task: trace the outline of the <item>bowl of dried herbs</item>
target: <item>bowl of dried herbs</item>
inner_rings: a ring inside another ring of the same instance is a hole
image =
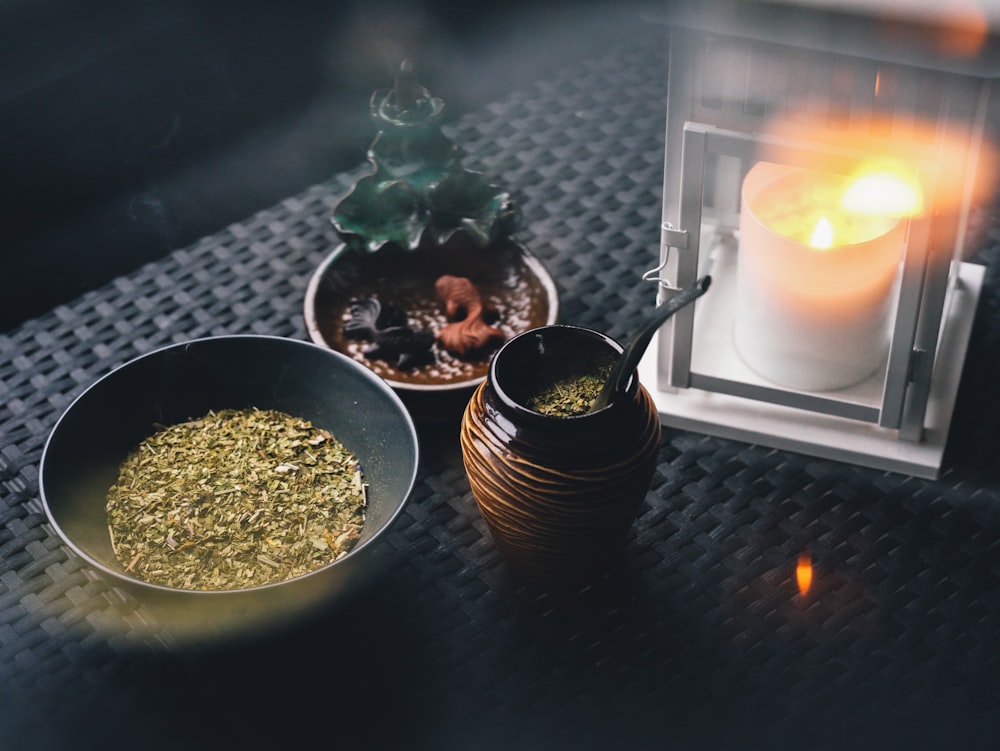
[[[234,335],[195,339],[149,352],[104,375],[75,399],[60,417],[45,445],[39,471],[42,504],[54,530],[74,553],[128,596],[137,598],[177,638],[212,638],[286,622],[346,599],[382,574],[380,538],[402,510],[412,490],[420,457],[414,423],[398,395],[382,379],[349,357],[308,342],[274,336]]]

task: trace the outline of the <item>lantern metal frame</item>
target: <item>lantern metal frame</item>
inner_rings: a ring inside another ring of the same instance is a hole
[[[776,8],[755,1],[726,5],[726,13],[667,18],[670,45],[660,262],[644,276],[658,284],[658,305],[705,273],[713,275],[713,290],[675,316],[660,329],[640,365],[640,376],[649,388],[665,425],[932,479],[939,475],[984,274],[983,266],[962,260],[990,102],[991,60],[942,60],[913,49],[912,39],[900,46],[882,45],[873,19],[807,8],[793,18],[785,7],[779,24],[772,15]],[[937,213],[935,193],[936,169],[957,170],[942,153],[921,167],[929,218],[911,221],[897,285],[891,337],[885,366],[860,384],[830,392],[809,392],[783,387],[758,376],[737,356],[731,333],[735,310],[739,191],[743,177],[765,149],[780,149],[782,163],[795,168],[833,159],[849,165],[871,157],[871,144],[795,138],[768,128],[792,97],[807,96],[855,123],[884,114],[885,102],[872,102],[871,79],[889,74],[895,82],[894,111],[943,120],[959,124],[965,162],[959,166],[963,194],[957,210]],[[931,107],[920,95],[935,94]]]

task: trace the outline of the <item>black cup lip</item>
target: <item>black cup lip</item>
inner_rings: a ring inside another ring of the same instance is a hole
[[[507,340],[494,354],[489,365],[487,383],[492,388],[504,410],[512,419],[550,425],[579,425],[585,422],[599,420],[613,410],[615,403],[610,403],[599,410],[576,415],[563,416],[547,415],[531,409],[514,398],[505,387],[500,372],[511,351],[523,346],[526,339],[535,338],[547,332],[556,331],[568,336],[578,336],[604,345],[612,352],[619,356],[624,352],[624,347],[616,340],[603,332],[587,327],[573,324],[557,323],[537,327],[527,330]],[[638,387],[638,378],[633,375],[626,390],[627,394],[634,394]]]

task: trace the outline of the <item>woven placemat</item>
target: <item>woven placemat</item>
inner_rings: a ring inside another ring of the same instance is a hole
[[[974,256],[988,267],[942,477],[922,480],[680,431],[666,430],[651,493],[614,568],[578,590],[556,593],[522,582],[500,560],[475,508],[461,464],[456,432],[446,425],[423,426],[421,476],[406,510],[382,543],[390,563],[388,576],[350,608],[292,626],[252,645],[186,651],[138,602],[98,578],[57,542],[41,511],[36,473],[44,441],[62,410],[93,380],[136,355],[185,339],[227,333],[261,333],[306,339],[301,310],[309,275],[337,243],[327,213],[354,176],[345,173],[88,294],[0,338],[0,676],[5,736],[29,748],[287,748],[315,742],[412,749],[785,748],[954,747],[985,748],[1000,725],[992,716],[1000,669],[1000,397],[996,384],[1000,353],[1000,219],[989,209],[977,211]],[[544,262],[560,288],[562,320],[625,337],[654,302],[655,290],[639,277],[656,262],[659,236],[666,74],[663,29],[640,27],[632,45],[613,49],[448,126],[470,162],[512,188],[525,216],[519,239]],[[816,563],[818,596],[806,606],[789,593],[790,571],[804,549]]]

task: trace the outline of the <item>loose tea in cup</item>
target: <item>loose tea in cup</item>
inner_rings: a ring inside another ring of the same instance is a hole
[[[561,378],[547,385],[529,399],[527,403],[528,408],[545,415],[561,417],[580,415],[589,412],[595,400],[601,391],[610,371],[610,367],[603,367],[598,374],[586,373]]]

